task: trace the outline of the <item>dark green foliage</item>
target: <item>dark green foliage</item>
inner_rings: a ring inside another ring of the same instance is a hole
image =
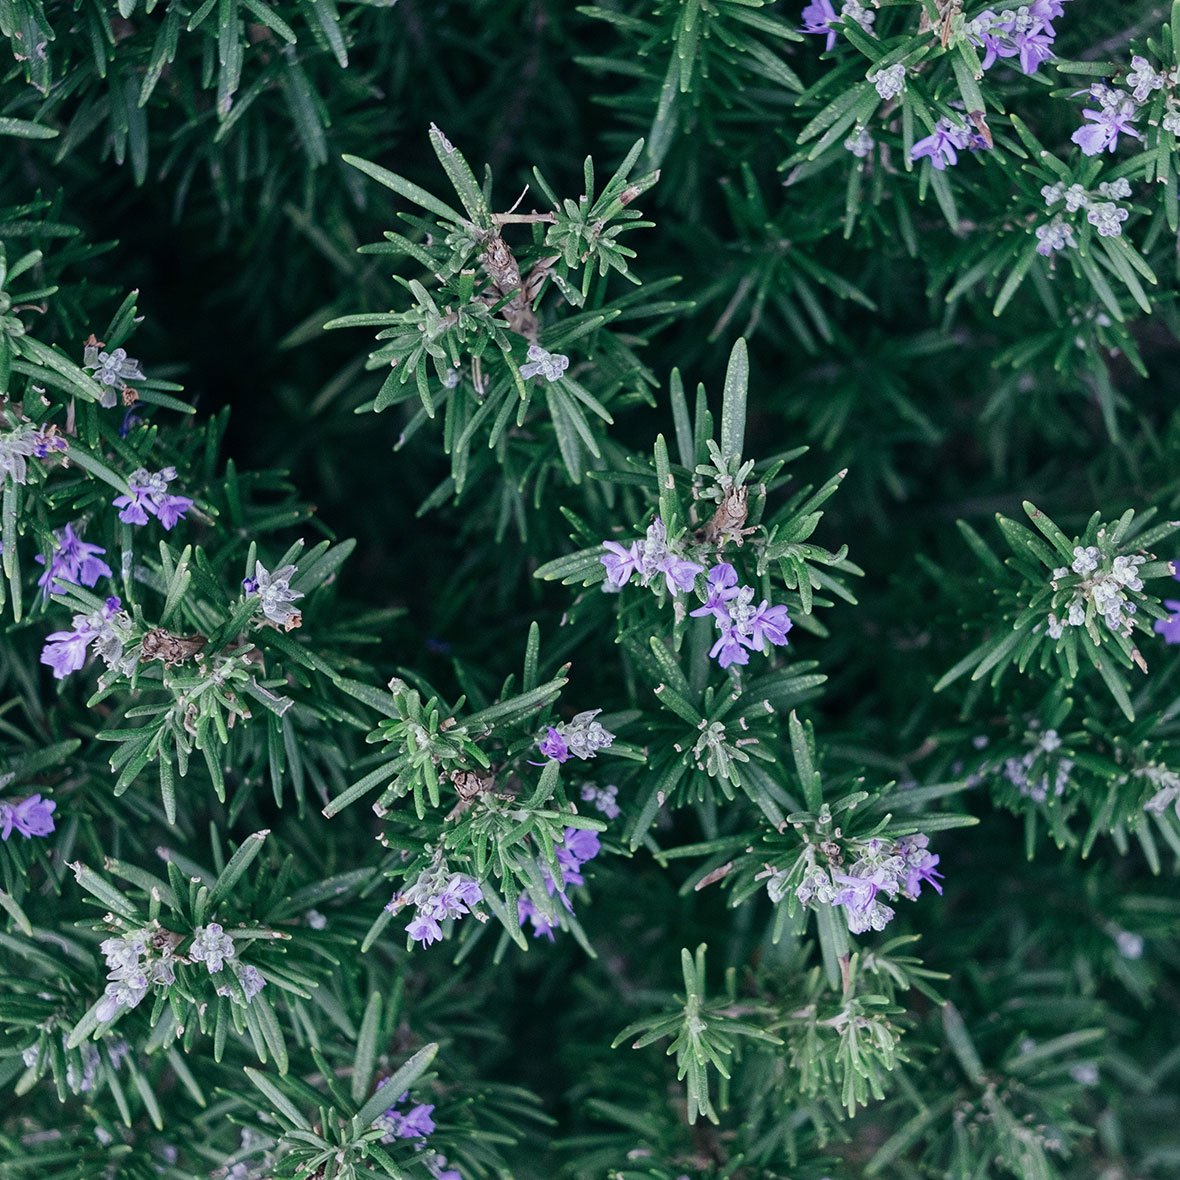
[[[833,46],[802,29],[805,0],[206,0],[0,0],[0,374],[0,1177],[610,1180],[1164,1180],[1180,1171],[1180,1051],[1174,1026],[1179,967],[1180,776],[1174,574],[1180,550],[1177,276],[1180,4],[1070,0],[1056,19],[1055,57],[1026,74],[1010,56],[983,68],[974,1],[900,0],[837,9]],[[649,544],[654,523],[673,557],[703,567],[729,562],[750,600],[787,607],[789,639],[719,668],[703,574],[610,584],[602,542]],[[1131,92],[1141,56],[1157,72],[1115,150],[1085,156],[1073,140],[1097,81]],[[142,469],[176,471],[168,492],[193,500],[174,527],[119,518]],[[48,583],[65,526],[100,549],[110,575]],[[911,152],[943,118],[974,137],[945,170]],[[442,915],[433,946],[408,937],[436,894],[476,883],[482,896]],[[899,891],[896,863],[927,836],[943,880]],[[59,678],[42,658],[49,634],[83,630],[84,665]],[[832,899],[867,864],[893,882],[862,907]],[[109,999],[120,954],[147,972],[138,1003]],[[433,1106],[429,1138],[389,1134],[417,1106]],[[28,817],[50,802],[53,832],[27,835]],[[1052,225],[1069,224],[1073,244],[1039,252]],[[897,65],[905,85],[884,97],[878,75]]]

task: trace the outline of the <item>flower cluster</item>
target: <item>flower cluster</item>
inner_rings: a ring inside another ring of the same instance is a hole
[[[894,910],[881,899],[894,900],[899,895],[910,900],[918,899],[923,884],[928,884],[941,894],[939,856],[929,851],[927,835],[905,836],[895,842],[874,838],[853,843],[847,851],[857,854],[845,870],[841,863],[843,857],[835,856],[827,868],[813,864],[793,891],[804,907],[817,904],[842,908],[851,934],[860,934],[872,929],[881,932],[894,916]],[[778,903],[785,896],[790,874],[777,871],[768,880],[768,892],[773,902]]]
[[[1103,83],[1095,83],[1085,92],[1096,103],[1095,107],[1084,109],[1082,113],[1086,123],[1075,131],[1071,138],[1087,156],[1097,155],[1104,151],[1112,152],[1116,150],[1120,134],[1142,141],[1143,136],[1133,125],[1138,116],[1141,103],[1135,96],[1135,92],[1129,93]]]
[[[1071,573],[1081,579],[1074,587],[1063,619],[1051,612],[1048,616],[1048,635],[1057,640],[1063,635],[1065,626],[1081,627],[1092,613],[1102,616],[1109,630],[1129,633],[1130,627],[1129,616],[1136,612],[1137,604],[1128,598],[1128,591],[1138,592],[1144,587],[1137,570],[1146,560],[1143,556],[1117,555],[1110,561],[1094,546],[1075,546],[1074,559],[1069,568],[1061,567],[1053,570],[1052,587],[1057,591],[1059,582],[1070,577]]]
[[[605,568],[607,585],[614,589],[621,589],[635,574],[643,587],[648,585],[661,574],[668,592],[671,596],[692,590],[697,575],[703,571],[703,566],[686,558],[676,546],[668,543],[665,524],[660,517],[656,517],[648,528],[644,539],[633,542],[628,546],[612,541],[603,541],[603,547],[609,552],[599,559]]]
[[[572,756],[584,761],[595,757],[598,751],[610,747],[614,740],[615,735],[608,731],[596,719],[602,709],[580,712],[572,720],[547,729],[546,737],[538,743],[538,751],[549,759],[563,763]]]
[[[1034,75],[1042,64],[1054,56],[1052,49],[1056,34],[1052,21],[1063,14],[1065,0],[1032,0],[1032,3],[998,12],[988,9],[967,23],[964,32],[972,44],[984,51],[981,66],[985,72],[1000,59],[1016,59],[1023,74]]]
[[[565,909],[572,914],[573,907],[566,892],[568,886],[584,885],[583,866],[599,854],[601,846],[597,833],[584,829],[564,828],[562,844],[555,850],[560,880],[555,880],[546,865],[541,864],[541,871],[549,897],[559,896]],[[532,927],[534,937],[546,937],[554,942],[554,929],[560,927],[560,921],[540,909],[525,890],[520,894],[517,904],[518,921],[522,927],[528,922]]]
[[[598,788],[595,784],[587,783],[581,789],[581,799],[585,802],[591,803],[594,808],[608,820],[613,820],[622,813],[617,801],[618,788],[614,785],[609,785],[603,788]]]
[[[857,128],[851,135],[846,138],[843,147],[858,159],[864,159],[869,156],[876,141],[867,128],[862,126]]]
[[[102,1059],[96,1044],[85,1042],[75,1050],[68,1049],[69,1034],[63,1032],[61,1039],[63,1054],[66,1060],[66,1085],[73,1094],[87,1093],[95,1089]],[[117,1071],[130,1052],[130,1047],[127,1041],[119,1037],[109,1037],[104,1039],[110,1068]],[[26,1068],[34,1069],[41,1063],[43,1056],[41,1044],[35,1043],[22,1050],[21,1059]]]
[[[131,622],[118,597],[112,595],[99,610],[89,615],[76,614],[73,618],[73,630],[54,632],[48,635],[39,661],[52,668],[56,679],[61,679],[83,667],[90,646],[109,668],[115,667],[127,671],[123,655],[124,646],[131,634]]]
[[[35,560],[47,568],[38,580],[38,584],[46,595],[56,591],[58,582],[93,587],[100,577],[112,577],[112,570],[100,557],[107,551],[103,548],[85,541],[75,533],[71,524],[67,524],[63,529],[54,531],[57,547],[48,557],[37,555]]]
[[[372,1126],[383,1132],[381,1142],[388,1145],[399,1139],[414,1140],[419,1150],[425,1149],[428,1137],[436,1130],[433,1118],[434,1104],[414,1104],[404,1112],[397,1110],[398,1106],[407,1103],[409,1096],[407,1092],[400,1095],[393,1104],[373,1122]],[[432,1153],[422,1159],[433,1180],[462,1180],[461,1173],[448,1167],[446,1158],[439,1153]],[[388,1080],[382,1080],[377,1089],[381,1089],[388,1084]]]
[[[394,897],[385,908],[389,913],[396,913],[409,904],[416,908],[415,915],[406,928],[411,940],[427,946],[443,938],[441,921],[459,918],[474,911],[474,906],[483,900],[482,888],[475,879],[463,874],[449,873],[445,861],[441,860],[421,872],[414,884]]]
[[[390,1143],[397,1139],[411,1139],[424,1140],[434,1132],[435,1126],[432,1116],[435,1108],[433,1104],[416,1104],[404,1113],[396,1109],[396,1105],[407,1102],[408,1093],[403,1093],[396,1101],[395,1105],[391,1106],[372,1123],[373,1127],[383,1131],[381,1142]]]
[[[94,379],[104,387],[100,403],[105,409],[116,406],[116,389],[122,389],[128,381],[146,379],[138,360],[129,357],[124,348],[116,348],[110,352],[103,350],[101,342],[92,338],[84,346],[83,367],[94,371]]]
[[[831,51],[835,44],[838,28],[844,18],[854,21],[866,32],[870,32],[875,19],[875,13],[859,0],[843,0],[838,14],[831,0],[813,0],[804,7],[801,16],[803,23],[800,31],[806,34],[826,36],[825,51]]]
[[[295,565],[287,565],[271,573],[267,571],[260,561],[256,561],[254,576],[242,580],[243,591],[246,597],[257,597],[265,618],[277,626],[289,631],[299,627],[302,621],[301,612],[292,605],[304,595],[290,587],[290,579],[295,573]]]
[[[1169,806],[1173,806],[1178,819],[1180,819],[1180,774],[1161,765],[1149,765],[1137,769],[1134,773],[1136,777],[1145,778],[1156,790],[1143,806],[1145,810],[1157,816],[1162,816]]]
[[[100,1023],[113,1020],[121,1008],[133,1009],[141,1003],[152,984],[166,987],[175,981],[175,948],[180,942],[180,937],[158,927],[149,927],[103,941],[100,948],[109,969],[104,995],[95,1013]]]
[[[66,440],[55,434],[53,428],[38,428],[26,421],[18,424],[13,430],[0,433],[0,478],[9,479],[15,484],[23,485],[27,482],[29,458],[45,459],[52,453],[67,450]]]
[[[904,92],[906,81],[906,67],[898,62],[868,75],[870,81],[872,81],[879,97],[884,101],[889,101]]]
[[[1066,185],[1062,182],[1042,187],[1041,194],[1047,208],[1052,209],[1059,204],[1063,205],[1065,213],[1072,214],[1082,209],[1086,210],[1086,219],[1102,237],[1117,237],[1122,235],[1122,224],[1129,217],[1129,211],[1117,202],[1130,198],[1132,189],[1124,177],[1111,182],[1102,182],[1092,194],[1079,184]],[[1056,252],[1078,247],[1072,228],[1059,210],[1049,222],[1037,227],[1035,232],[1038,240],[1037,252],[1046,257]]]
[[[6,842],[14,830],[27,839],[35,837],[44,837],[54,832],[55,828],[53,816],[56,804],[53,800],[43,799],[40,794],[35,794],[15,802],[0,801],[0,839]]]
[[[755,590],[749,586],[739,586],[737,571],[728,563],[719,563],[711,568],[706,576],[707,596],[704,605],[691,612],[692,617],[712,616],[720,634],[709,654],[725,669],[733,664],[745,665],[749,663],[749,651],[768,652],[770,646],[783,646],[788,642],[786,636],[793,626],[785,605],[772,605],[764,598],[756,607],[753,602]]]
[[[120,509],[119,520],[138,526],[146,525],[150,516],[157,517],[166,530],[173,528],[193,504],[192,499],[168,493],[168,484],[175,480],[177,473],[175,467],[166,467],[157,472],[150,472],[144,468],[137,468],[128,478],[130,494],[117,496],[112,504]]]
[[[531,344],[527,350],[528,362],[520,367],[521,378],[529,379],[542,374],[549,383],[559,381],[569,364],[569,359],[567,355],[551,353],[535,344]]]
[[[1059,734],[1053,729],[1048,729],[1036,739],[1033,746],[1020,757],[1010,757],[1005,760],[1002,773],[1005,779],[1015,787],[1019,794],[1037,803],[1044,803],[1051,795],[1058,798],[1063,796],[1074,767],[1074,760],[1063,756],[1051,759],[1046,756],[1055,754],[1062,744]]]
[[[966,149],[974,152],[991,148],[989,142],[978,132],[969,129],[961,122],[956,124],[944,116],[938,120],[932,133],[914,143],[911,152],[911,160],[915,162],[927,156],[935,170],[941,171],[958,163],[958,151]]]

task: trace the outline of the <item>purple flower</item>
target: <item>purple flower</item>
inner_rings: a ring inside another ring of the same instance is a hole
[[[764,599],[749,620],[750,638],[744,641],[753,650],[765,651],[767,642],[777,647],[787,644],[786,636],[792,627],[786,605],[771,605]]]
[[[551,942],[555,942],[554,926],[544,915],[539,912],[535,904],[525,892],[518,897],[517,905],[519,925],[523,927],[527,922],[532,925],[534,937],[547,937]]]
[[[112,577],[112,569],[99,557],[107,551],[103,548],[86,542],[75,534],[71,524],[67,524],[64,529],[54,531],[59,547],[49,556],[48,565],[44,556],[37,555],[35,559],[39,564],[46,565],[46,570],[38,580],[38,584],[47,595],[57,589],[56,583],[60,582],[93,587],[100,577]]]
[[[442,938],[442,929],[437,920],[419,910],[406,928],[412,940],[428,946]]]
[[[1180,643],[1180,601],[1172,600],[1164,600],[1164,606],[1172,613],[1169,618],[1155,620],[1153,626],[1155,632],[1163,636],[1166,643],[1171,644]]]
[[[382,1142],[389,1143],[398,1138],[424,1140],[434,1133],[435,1125],[432,1117],[434,1104],[417,1104],[405,1113],[398,1111],[394,1105],[389,1108],[373,1122],[373,1126],[383,1131]],[[404,1093],[396,1100],[399,1104],[407,1101],[408,1095]],[[378,1091],[389,1083],[387,1079],[378,1085]]]
[[[1029,76],[1036,73],[1039,65],[1053,57],[1052,46],[1054,38],[1051,30],[1043,28],[1039,29],[1035,28],[1014,34],[1013,42],[1018,52],[1022,72]]]
[[[429,914],[436,919],[445,919],[458,918],[470,912],[472,907],[484,899],[480,885],[472,878],[455,873],[441,892],[435,895],[428,909]]]
[[[723,669],[727,668],[733,664],[746,665],[749,661],[749,655],[736,628],[731,626],[722,626],[721,635],[714,644],[709,653],[710,658],[715,658]]]
[[[658,568],[664,575],[667,588],[670,594],[675,596],[678,591],[687,592],[692,590],[694,585],[696,576],[703,571],[704,567],[697,563],[670,555],[659,564]]]
[[[948,164],[952,166],[958,163],[958,151],[970,146],[971,138],[965,128],[952,124],[949,119],[940,117],[932,134],[916,142],[911,149],[911,160],[916,161],[923,157],[929,157],[932,165],[937,170],[944,170]]]
[[[567,761],[570,756],[568,745],[559,730],[553,727],[548,727],[546,738],[538,743],[538,750],[546,757],[561,763]]]
[[[563,835],[563,843],[554,851],[563,877],[563,884],[582,885],[584,881],[580,872],[582,866],[597,856],[602,848],[597,832],[584,829],[565,828]]]
[[[700,617],[709,613],[722,620],[727,620],[729,616],[727,604],[739,594],[737,572],[730,563],[720,563],[711,567],[706,576],[706,586],[708,593],[704,605],[690,612],[691,617]]]
[[[46,459],[50,454],[64,452],[69,448],[66,439],[56,434],[54,427],[40,427],[34,432],[32,455],[39,459]]]
[[[434,1132],[435,1125],[431,1116],[434,1109],[434,1104],[419,1104],[411,1108],[402,1118],[398,1136],[402,1138],[426,1138]]]
[[[74,630],[54,632],[48,635],[46,644],[41,653],[40,662],[53,668],[55,678],[60,679],[82,668],[85,662],[88,645],[95,641],[97,650],[109,667],[122,656],[123,642],[127,634],[126,619],[118,620],[122,610],[120,598],[113,596],[108,598],[100,610],[88,616],[79,614],[73,617]]]
[[[942,887],[938,882],[944,876],[935,870],[941,857],[928,851],[929,838],[923,834],[900,838],[897,845],[897,853],[904,861],[904,879],[901,885],[901,893],[913,901],[920,895],[922,883],[927,883],[941,895]]]
[[[149,515],[157,517],[166,530],[170,530],[194,504],[190,498],[170,494],[166,486],[178,476],[175,468],[168,467],[154,473],[140,467],[127,478],[131,494],[114,498],[113,505],[120,508],[119,517],[121,521],[139,526],[147,524]]]
[[[1083,117],[1091,122],[1075,131],[1071,138],[1088,157],[1099,154],[1104,150],[1115,152],[1120,133],[1142,141],[1142,135],[1131,126],[1139,109],[1132,98],[1100,84],[1091,88],[1091,95],[1099,100],[1101,110],[1083,109]]]
[[[73,672],[81,669],[85,663],[87,646],[94,637],[93,633],[82,630],[60,631],[49,634],[40,657],[40,662],[53,668],[55,679],[62,679]]]
[[[806,34],[826,35],[825,51],[831,51],[836,41],[836,28],[839,18],[830,0],[812,0],[803,10],[801,16],[803,23],[800,31]]]
[[[613,820],[621,814],[621,810],[617,802],[618,789],[616,785],[609,785],[600,789],[590,782],[582,786],[581,799],[592,804],[597,810],[609,820]]]
[[[34,794],[14,804],[0,802],[0,839],[7,841],[14,829],[25,838],[42,837],[49,835],[55,830],[53,814],[57,804],[52,800],[43,800],[40,794]]]
[[[641,573],[639,542],[634,542],[628,548],[614,541],[604,541],[603,546],[609,553],[599,559],[606,569],[607,580],[613,587],[620,588],[628,582],[633,574]]]

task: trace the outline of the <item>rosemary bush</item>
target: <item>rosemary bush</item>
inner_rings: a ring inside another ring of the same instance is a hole
[[[876,0],[0,0],[0,404],[0,1175],[8,1179],[545,1180],[1151,1180],[1180,1175],[1180,694],[1180,343],[1180,2]]]

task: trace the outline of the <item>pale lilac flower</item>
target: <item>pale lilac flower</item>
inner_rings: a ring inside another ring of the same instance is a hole
[[[1071,226],[1058,215],[1049,222],[1037,227],[1035,233],[1038,243],[1036,251],[1040,256],[1049,257],[1054,253],[1067,249],[1075,249],[1077,245]]]
[[[584,802],[588,802],[610,821],[621,815],[621,810],[616,800],[618,789],[616,785],[609,785],[600,789],[590,782],[582,787],[581,798]]]
[[[482,889],[476,880],[461,874],[454,874],[441,891],[434,896],[429,903],[419,903],[420,912],[425,908],[435,919],[455,919],[471,912],[473,907],[483,900]]]
[[[442,938],[442,930],[438,921],[420,910],[406,927],[411,939],[427,947]]]
[[[1046,207],[1050,208],[1063,199],[1066,189],[1064,182],[1058,182],[1054,184],[1042,186],[1040,191]]]
[[[43,800],[40,794],[35,794],[15,803],[0,802],[0,838],[7,842],[14,828],[23,838],[43,837],[53,833],[55,829],[53,814],[57,804],[52,800]]]
[[[1146,58],[1135,54],[1131,60],[1132,70],[1126,75],[1126,84],[1131,87],[1134,100],[1140,104],[1145,103],[1153,91],[1164,88],[1167,80],[1164,74],[1154,69]]]
[[[539,751],[547,757],[563,763],[571,756],[584,760],[595,757],[598,751],[609,747],[614,742],[614,735],[605,729],[596,719],[602,709],[580,712],[570,721],[555,727],[548,727],[546,736],[538,745]]]
[[[1129,215],[1127,210],[1111,202],[1099,202],[1091,205],[1087,215],[1087,221],[1095,226],[1100,236],[1107,237],[1117,237],[1122,235],[1122,222],[1126,221]]]
[[[36,430],[29,423],[22,423],[14,430],[0,435],[0,477],[10,478],[14,484],[24,485],[27,481],[27,460],[35,455],[37,444]]]
[[[607,554],[599,559],[605,568],[608,582],[616,588],[620,588],[628,582],[633,574],[642,574],[639,542],[633,542],[628,548],[614,541],[603,541],[603,547],[608,550]]]
[[[1118,952],[1123,957],[1133,961],[1142,958],[1145,942],[1142,935],[1118,928],[1114,934],[1114,938]]]
[[[209,973],[214,974],[223,970],[226,962],[236,957],[236,951],[231,937],[224,932],[220,924],[214,922],[196,929],[188,955],[192,960],[204,963]]]
[[[1123,200],[1131,197],[1132,191],[1129,181],[1124,177],[1120,177],[1110,182],[1101,182],[1098,186],[1099,195],[1116,200]]]
[[[928,156],[932,165],[937,170],[943,170],[949,165],[954,166],[958,161],[958,151],[968,147],[971,139],[970,134],[964,127],[955,125],[948,119],[940,117],[933,132],[913,145],[911,152],[911,160],[915,161]]]
[[[858,159],[864,159],[869,156],[875,143],[875,139],[866,127],[858,127],[844,142],[844,148]]]
[[[863,933],[870,929],[882,931],[894,915],[894,910],[876,898],[882,887],[878,881],[868,877],[852,876],[835,870],[832,875],[835,882],[842,887],[833,900],[833,905],[843,906],[850,933]]]
[[[897,63],[869,75],[869,80],[873,82],[876,90],[880,98],[885,101],[895,98],[905,90],[906,70],[904,65]]]
[[[113,505],[120,508],[119,519],[124,522],[139,526],[146,525],[150,516],[157,517],[165,529],[169,530],[182,518],[194,502],[189,498],[170,494],[167,485],[176,479],[177,473],[175,467],[167,467],[157,472],[150,472],[144,468],[139,468],[127,478],[131,494],[121,495],[113,499]]]
[[[238,973],[238,977],[243,989],[247,1001],[251,1000],[262,991],[266,984],[266,980],[255,966],[243,965]]]
[[[254,577],[244,580],[243,587],[246,597],[258,596],[264,617],[284,630],[289,631],[301,625],[301,612],[292,605],[305,595],[290,588],[290,578],[294,575],[296,567],[292,565],[285,566],[271,573],[267,571],[260,561],[256,561]]]
[[[385,908],[389,913],[396,913],[406,905],[415,905],[416,913],[406,928],[411,940],[428,946],[444,937],[440,922],[457,918],[473,912],[473,907],[483,900],[483,892],[478,882],[469,876],[449,872],[444,861],[439,859],[423,870],[412,885],[394,897]]]
[[[129,357],[125,349],[116,347],[112,352],[100,351],[99,345],[85,345],[83,366],[95,370],[94,377],[99,383],[109,387],[120,386],[130,380],[144,380],[145,376],[138,360]]]
[[[1071,138],[1087,156],[1098,155],[1105,149],[1111,152],[1116,150],[1119,135],[1124,134],[1142,141],[1142,136],[1132,125],[1138,113],[1137,105],[1131,97],[1099,84],[1091,88],[1091,95],[1099,100],[1100,109],[1086,109],[1081,113],[1090,123],[1078,129]]]
[[[38,580],[38,584],[46,594],[53,593],[58,582],[94,587],[100,577],[112,577],[112,569],[99,557],[107,551],[99,546],[86,542],[75,533],[71,524],[67,524],[62,530],[56,530],[54,535],[58,542],[58,548],[49,557],[48,565],[44,556],[38,555],[34,558],[39,564],[46,565],[46,570]]]
[[[549,383],[559,381],[570,363],[567,355],[550,353],[534,343],[528,347],[528,362],[520,367],[521,378],[530,379],[538,375],[543,375]]]

